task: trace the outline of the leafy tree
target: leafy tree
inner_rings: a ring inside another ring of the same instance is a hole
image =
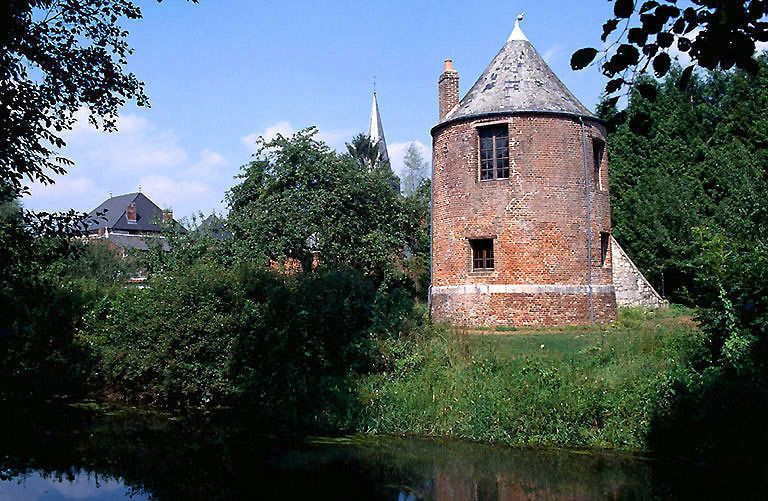
[[[127,43],[127,33],[122,26],[124,21],[141,18],[141,10],[129,0],[7,0],[0,8],[0,18],[4,27],[0,34],[0,109],[0,177],[12,187],[13,195],[17,196],[25,191],[25,180],[52,183],[51,174],[64,174],[70,161],[56,154],[57,150],[65,145],[61,132],[72,128],[77,110],[88,108],[90,123],[114,131],[118,109],[131,99],[141,106],[148,104],[142,85],[133,74],[125,71],[131,50]]]
[[[614,4],[614,17],[605,22],[601,39],[605,47],[600,50],[590,47],[580,49],[571,56],[571,67],[576,70],[585,68],[599,56],[602,72],[610,79],[605,88],[607,94],[617,94],[623,87],[638,84],[637,89],[648,99],[655,97],[655,88],[650,82],[638,79],[652,69],[656,77],[664,77],[670,70],[676,53],[687,54],[693,63],[677,75],[678,86],[685,88],[697,65],[708,70],[738,68],[754,74],[758,68],[754,57],[757,41],[768,42],[768,0],[735,1],[707,0],[693,0],[684,8],[678,5],[676,0],[648,0],[640,2],[632,0],[612,0]],[[641,115],[635,115],[634,130],[642,130]],[[626,116],[622,113],[615,115],[616,122],[623,120]],[[615,105],[620,96],[615,95],[608,100]],[[610,38],[617,31],[617,36]]]
[[[428,169],[429,165],[423,158],[420,151],[415,143],[411,143],[406,150],[404,161],[405,170],[402,189],[405,195],[410,195],[416,192],[423,180],[429,176]]]
[[[371,137],[364,133],[360,133],[353,138],[351,142],[346,144],[348,152],[360,169],[373,170],[380,166],[382,161],[379,150],[378,143],[373,141]]]
[[[311,269],[314,257],[319,255],[321,266],[337,269],[357,269],[371,276],[382,277],[393,269],[405,241],[405,218],[400,197],[391,187],[388,177],[378,169],[370,170],[355,162],[351,156],[337,154],[325,144],[315,139],[316,129],[310,128],[299,132],[289,139],[279,136],[270,142],[263,142],[255,160],[242,167],[241,182],[226,195],[230,208],[229,224],[233,235],[232,244],[237,255],[243,258],[285,264],[295,260],[306,270]]]
[[[379,148],[379,142],[374,142],[370,136],[361,133],[353,138],[352,142],[346,144],[349,155],[353,158],[355,162],[361,169],[376,172],[387,178],[390,185],[395,191],[400,192],[400,181],[396,174],[392,171],[390,162],[382,157]]]
[[[406,254],[405,267],[408,274],[415,285],[418,296],[423,300],[427,299],[429,286],[431,281],[430,270],[431,249],[430,244],[431,212],[431,182],[429,178],[422,179],[414,192],[404,197],[404,204],[408,226],[406,232]]]
[[[701,438],[689,430],[727,428],[751,414],[755,406],[768,406],[768,266],[768,155],[768,122],[764,111],[768,106],[768,56],[758,57],[755,75],[742,70],[693,75],[685,91],[676,86],[682,69],[674,66],[663,82],[646,81],[657,88],[653,102],[638,91],[631,93],[627,114],[646,113],[646,135],[634,134],[629,124],[623,124],[610,134],[611,156],[611,192],[615,234],[652,282],[659,286],[664,282],[671,300],[699,306],[699,320],[708,337],[710,354],[706,376],[701,382],[681,390],[676,419],[680,425],[671,427],[670,435],[687,436],[692,444]],[[602,109],[605,117],[616,111],[609,104]],[[701,418],[691,419],[691,409],[701,409]],[[701,401],[728,402],[701,408]],[[722,440],[722,446],[735,442],[730,438]]]
[[[0,264],[0,375],[5,382],[3,392],[57,392],[76,376],[71,373],[82,358],[72,340],[73,332],[93,292],[61,281],[49,268],[73,251],[69,237],[79,234],[83,215],[72,211],[62,214],[21,212],[17,200],[26,193],[30,182],[51,183],[54,175],[64,174],[72,163],[57,152],[66,145],[62,134],[73,127],[79,110],[85,110],[91,123],[108,131],[114,130],[118,109],[130,100],[143,107],[148,104],[142,85],[134,75],[126,70],[131,49],[127,43],[126,22],[140,18],[141,10],[130,0],[4,0],[0,5],[0,165]]]
[[[59,259],[52,263],[46,271],[46,275],[55,279],[81,279],[92,280],[105,286],[114,285],[123,285],[127,279],[137,274],[139,269],[134,258],[130,256],[122,257],[110,244],[108,240],[96,239],[96,240],[72,242],[70,251],[66,253]]]

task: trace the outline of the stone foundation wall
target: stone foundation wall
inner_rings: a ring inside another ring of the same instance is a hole
[[[619,306],[642,306],[656,308],[668,306],[668,301],[663,299],[646,279],[615,239],[611,236],[611,243],[613,258],[613,281],[616,297],[616,301]]]
[[[484,292],[472,293],[444,292],[439,290],[432,293],[432,311],[435,318],[453,325],[470,327],[576,325],[590,324],[589,297],[586,291],[566,294],[558,293],[504,293]],[[616,320],[616,301],[612,288],[602,288],[592,292],[596,323],[607,323]]]

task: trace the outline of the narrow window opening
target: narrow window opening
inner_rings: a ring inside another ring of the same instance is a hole
[[[600,232],[601,252],[601,266],[605,266],[606,264],[610,242],[610,233],[606,232]]]
[[[484,127],[479,129],[480,163],[480,180],[504,179],[509,178],[509,139],[507,125],[502,126]]]
[[[473,271],[490,270],[494,269],[494,258],[493,239],[471,239],[470,243],[472,250],[472,255]]]
[[[602,140],[598,139],[593,139],[594,171],[595,184],[599,190],[603,190],[602,175],[602,162],[604,154],[605,148],[605,144]]]

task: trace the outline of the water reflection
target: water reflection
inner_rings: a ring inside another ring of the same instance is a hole
[[[737,495],[740,486],[748,486],[751,493],[764,492],[765,477],[756,485],[743,481],[717,481],[705,469],[676,467],[623,455],[527,450],[452,441],[422,440],[387,437],[318,437],[271,435],[247,417],[201,416],[179,419],[127,410],[49,406],[38,408],[2,405],[0,416],[0,500],[9,499],[138,499],[378,499],[396,501],[441,500],[586,499],[637,499],[690,497],[694,485],[704,496]]]
[[[7,477],[0,472],[0,501],[75,500],[123,500],[129,497],[138,500],[150,499],[146,495],[127,487],[121,479],[117,478],[102,477],[96,473],[81,471],[69,472],[65,475],[34,471],[30,473],[19,474]]]

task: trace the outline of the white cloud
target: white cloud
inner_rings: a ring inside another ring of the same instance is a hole
[[[544,51],[542,58],[549,64],[551,64],[553,59],[555,55],[561,51],[561,46],[559,45],[554,45]]]
[[[424,159],[429,165],[431,161],[431,149],[420,141],[388,143],[388,150],[393,171],[401,178],[404,168],[404,156],[409,145],[413,142],[421,152]],[[279,121],[262,130],[242,137],[241,142],[254,154],[257,150],[256,142],[259,137],[263,137],[267,140],[271,140],[279,133],[287,137],[298,131],[289,121]],[[353,130],[335,129],[325,129],[319,128],[317,138],[325,142],[331,147],[340,152],[346,152],[346,143],[350,141],[355,134]]]
[[[64,135],[68,145],[62,154],[75,162],[67,175],[55,177],[55,185],[45,186],[35,183],[30,186],[31,195],[24,199],[24,206],[36,210],[65,210],[71,207],[81,211],[90,211],[109,196],[137,191],[140,187],[157,205],[173,208],[178,216],[186,216],[201,210],[208,212],[214,209],[220,209],[225,190],[231,186],[236,170],[223,155],[210,149],[201,149],[198,155],[189,154],[173,130],[162,129],[145,116],[126,114],[117,120],[117,132],[107,133],[96,129],[87,122],[87,111],[82,110],[77,114],[78,122]]]
[[[213,179],[221,175],[222,170],[227,164],[225,157],[217,152],[205,149],[200,152],[200,160],[189,168],[186,172],[189,176],[204,179]]]
[[[267,141],[274,139],[279,134],[285,137],[289,137],[299,130],[287,121],[278,121],[262,130],[248,134],[242,137],[241,141],[251,153],[255,153],[258,149],[257,142],[258,138],[262,137]],[[354,131],[347,129],[326,129],[318,127],[317,139],[321,140],[337,151],[346,151],[346,142],[349,142],[354,134]]]
[[[169,207],[175,208],[181,206],[186,210],[188,207],[194,212],[194,203],[191,208],[187,202],[190,198],[194,199],[211,191],[210,187],[204,183],[196,180],[173,178],[163,175],[148,175],[143,177],[139,180],[142,191],[151,199],[157,203]]]
[[[117,121],[117,132],[107,133],[96,129],[87,121],[87,110],[80,110],[77,114],[77,122],[71,131],[64,135],[67,145],[66,154],[74,151],[77,155],[76,161],[98,164],[103,168],[114,172],[129,170],[154,170],[175,167],[183,164],[188,161],[187,153],[178,143],[178,139],[172,130],[162,130],[145,117],[129,114],[119,117]]]
[[[258,149],[257,141],[261,136],[267,142],[271,141],[279,134],[285,137],[291,137],[296,131],[288,121],[280,121],[267,127],[262,131],[251,133],[241,138],[242,143],[254,154]]]
[[[409,145],[413,143],[419,150],[425,162],[429,165],[431,162],[431,152],[428,146],[419,141],[410,141],[406,142],[403,142],[388,144],[388,151],[390,158],[390,163],[393,170],[396,174],[402,178],[404,173],[404,157]]]
[[[55,183],[46,185],[37,182],[30,185],[30,197],[25,198],[24,205],[28,208],[42,210],[65,210],[72,207],[85,211],[86,207],[95,208],[105,197],[100,195],[105,191],[98,188],[93,179],[87,177],[65,176],[53,176]]]
[[[349,129],[341,129],[337,130],[329,129],[320,129],[318,133],[318,138],[334,149],[341,152],[347,152],[346,143],[351,141],[352,138],[355,134],[355,132]]]

